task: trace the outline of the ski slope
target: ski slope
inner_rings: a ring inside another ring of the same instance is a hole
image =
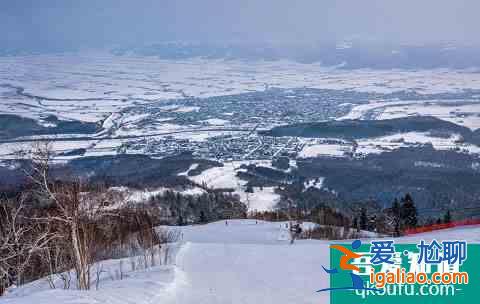
[[[293,245],[289,245],[288,231],[285,227],[285,222],[278,223],[250,220],[229,220],[228,225],[223,221],[203,226],[182,228],[186,244],[177,256],[177,265],[182,273],[182,280],[173,282],[178,283],[174,292],[162,298],[162,303],[308,303],[328,301],[328,294],[315,294],[315,290],[329,285],[328,277],[322,273],[321,265],[329,265],[328,242],[314,241],[300,241]],[[304,223],[304,229],[314,225],[310,223]]]
[[[322,269],[321,265],[329,265],[329,249],[330,241],[306,240],[296,241],[292,246],[285,236],[285,223],[275,223],[251,220],[229,220],[228,225],[223,221],[204,225],[181,227],[183,242],[176,256],[174,266],[159,266],[148,271],[129,273],[128,278],[118,281],[107,280],[100,285],[100,289],[87,292],[51,290],[41,280],[15,290],[0,302],[9,304],[80,303],[87,304],[100,303],[115,304],[134,303],[139,304],[156,303],[195,304],[240,303],[329,303],[329,293],[316,293],[315,291],[329,286],[329,277]],[[421,239],[430,240],[460,239],[480,244],[480,226],[449,229],[396,239],[396,242],[414,243]]]
[[[175,282],[175,291],[161,298],[163,303],[295,303],[328,302],[328,294],[319,294],[314,291],[329,285],[328,277],[322,271],[321,265],[328,265],[328,245],[307,243],[291,245],[216,243],[187,243],[180,253],[177,259],[177,265],[182,273],[182,279]]]

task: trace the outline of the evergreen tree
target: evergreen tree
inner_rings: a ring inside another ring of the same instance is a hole
[[[450,223],[451,221],[451,215],[450,210],[447,210],[446,214],[445,214],[443,219],[443,223]]]
[[[400,236],[401,215],[401,208],[397,198],[396,197],[393,203],[392,202],[391,213],[391,223],[394,233],[395,236]]]
[[[181,226],[184,225],[184,221],[182,216],[180,215],[178,216],[177,225]]]
[[[360,229],[363,230],[367,230],[368,226],[368,219],[367,212],[366,208],[362,208],[361,210],[360,219]]]
[[[417,211],[413,200],[410,194],[406,194],[404,198],[402,198],[401,217],[402,224],[403,228],[413,228],[417,226]]]
[[[394,236],[400,236],[401,232],[400,234],[401,228],[400,230],[401,222],[401,208],[397,198],[396,197],[394,201],[393,200],[392,207],[391,207],[385,210],[386,215],[385,222],[387,232],[393,233]]]
[[[202,210],[200,213],[200,222],[203,223],[207,222],[205,214],[206,213]]]
[[[360,227],[358,222],[358,218],[356,216],[353,221],[353,228],[357,230],[357,232],[360,232]]]
[[[369,231],[378,231],[376,230],[377,224],[377,217],[374,213],[368,220],[367,229]]]
[[[376,219],[375,226],[375,231],[379,233],[384,233],[388,232],[387,225],[388,227],[387,219],[385,215],[386,214],[380,213],[374,218]]]

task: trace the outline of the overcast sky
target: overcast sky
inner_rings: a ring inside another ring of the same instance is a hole
[[[338,41],[351,36],[361,40],[371,40],[398,43],[431,43],[449,41],[467,44],[479,44],[480,0],[129,0],[0,0],[0,46],[40,48],[49,47],[98,47],[119,44],[146,44],[163,41],[237,41],[260,42],[267,41],[305,44],[326,41]]]

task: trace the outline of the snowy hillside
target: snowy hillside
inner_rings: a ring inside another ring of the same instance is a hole
[[[285,235],[284,223],[274,223],[251,220],[230,220],[227,224],[223,221],[201,226],[182,227],[183,241],[177,255],[173,266],[159,266],[147,271],[127,273],[124,280],[110,280],[107,275],[97,291],[81,292],[75,291],[51,290],[41,280],[12,291],[6,298],[2,299],[2,303],[15,304],[35,303],[39,304],[52,303],[52,298],[56,298],[55,303],[82,303],[86,304],[101,303],[115,304],[132,303],[209,303],[328,303],[328,293],[319,294],[314,291],[330,286],[328,277],[322,270],[321,265],[329,265],[329,241],[303,240],[291,245]],[[397,239],[396,242],[415,242],[421,239],[462,239],[476,243],[480,243],[480,227],[463,227]]]

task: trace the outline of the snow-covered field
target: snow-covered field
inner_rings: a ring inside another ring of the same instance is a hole
[[[429,133],[423,132],[408,132],[404,133],[399,133],[382,137],[361,139],[357,141],[358,146],[356,150],[356,154],[362,154],[379,153],[404,147],[414,145],[419,145],[430,144],[437,150],[452,150],[457,149],[462,152],[476,154],[480,154],[480,147],[475,145],[461,142],[461,136],[457,134],[452,134],[449,138],[431,136]]]
[[[415,90],[420,93],[452,92],[467,89],[480,89],[480,74],[473,70],[451,70],[445,69],[423,70],[348,70],[325,67],[320,64],[303,64],[286,60],[270,61],[216,60],[211,59],[165,60],[154,57],[126,56],[116,56],[106,53],[94,53],[85,52],[76,54],[0,57],[0,112],[17,114],[38,119],[52,113],[62,118],[78,119],[85,121],[98,121],[128,106],[146,104],[151,101],[189,96],[204,97],[227,95],[263,90],[267,87],[296,88],[303,87],[327,89],[343,89],[370,92],[393,92],[403,90]],[[25,99],[11,94],[18,88],[23,88],[23,93],[36,98]],[[178,111],[189,111],[196,110],[185,108]]]
[[[172,303],[178,304],[201,303],[209,304],[216,303],[329,303],[329,293],[316,293],[315,291],[329,286],[329,277],[322,269],[322,265],[329,266],[329,241],[306,240],[296,241],[292,246],[287,238],[282,237],[285,233],[284,223],[275,223],[251,220],[229,220],[227,226],[224,221],[198,226],[182,227],[183,242],[176,256],[174,266],[158,266],[146,271],[128,272],[123,280],[112,280],[107,278],[101,282],[99,290],[84,292],[57,289],[51,291],[45,282],[41,280],[14,290],[6,297],[1,300],[2,303],[15,304],[77,303],[88,304],[103,303],[112,304],[137,303],[135,304]],[[416,243],[420,240],[451,240],[460,239],[475,243],[480,243],[480,227],[466,227],[445,230],[396,239],[396,242]]]
[[[455,70],[443,69],[421,70],[374,70],[366,69],[348,70],[323,66],[319,63],[307,64],[284,60],[272,61],[255,61],[208,59],[165,60],[155,57],[130,56],[115,56],[106,52],[83,52],[66,54],[0,57],[0,114],[14,114],[36,119],[43,125],[50,125],[43,119],[52,114],[60,118],[102,123],[105,130],[96,136],[151,136],[174,132],[187,132],[170,134],[173,138],[203,141],[214,136],[236,133],[226,131],[196,132],[199,126],[180,125],[172,122],[173,118],[152,116],[148,111],[148,105],[155,101],[157,109],[177,113],[187,113],[199,111],[201,107],[170,104],[163,107],[157,102],[173,98],[222,96],[264,90],[268,88],[312,88],[387,93],[403,90],[430,93],[458,92],[463,90],[480,89],[480,73],[476,70]],[[350,113],[340,119],[356,119],[369,118],[382,119],[414,115],[432,115],[473,129],[480,128],[480,104],[479,100],[420,101],[391,101],[378,101],[354,106]],[[81,147],[87,150],[85,156],[116,154],[125,142],[120,139],[107,139],[94,142],[70,141],[54,145],[59,152]],[[308,145],[301,153],[300,157],[310,157],[326,155],[341,156],[346,152],[342,145]],[[231,126],[231,122],[223,116],[199,121],[205,129]],[[14,147],[9,144],[1,144],[0,149],[0,158],[11,158]],[[361,152],[379,152],[370,145]],[[128,113],[121,112],[128,107]]]
[[[205,183],[208,187],[219,189],[226,188],[234,189],[235,194],[239,195],[241,201],[247,205],[249,211],[263,211],[272,210],[280,199],[280,195],[274,192],[274,187],[265,187],[261,188],[257,187],[253,187],[253,193],[246,192],[246,181],[241,179],[237,176],[237,172],[246,171],[246,169],[242,169],[240,165],[247,165],[254,164],[258,166],[271,167],[271,161],[265,160],[267,161],[242,161],[226,162],[223,167],[215,167],[204,171],[200,175],[189,177],[191,180],[199,184]]]
[[[303,158],[329,156],[330,157],[344,157],[351,152],[355,156],[363,156],[369,154],[376,154],[390,151],[404,147],[431,144],[435,150],[454,150],[459,152],[480,155],[480,147],[473,144],[463,142],[463,137],[459,134],[452,134],[448,137],[440,137],[433,135],[429,132],[405,132],[380,137],[366,138],[355,140],[356,144],[352,142],[328,139],[329,138],[322,138],[303,140],[305,145],[297,157]]]
[[[433,116],[443,120],[449,121],[456,124],[464,126],[473,130],[480,128],[480,101],[451,100],[447,101],[423,101],[414,100],[410,101],[376,101],[366,104],[354,106],[348,114],[338,119],[375,119],[380,120],[397,118],[411,116]]]
[[[338,141],[335,143],[322,143],[321,140],[323,139],[317,139],[315,140],[311,140],[307,141],[304,147],[301,151],[298,156],[302,158],[316,157],[323,156],[329,156],[340,157],[344,156],[346,152],[352,152],[352,145],[345,142]]]

